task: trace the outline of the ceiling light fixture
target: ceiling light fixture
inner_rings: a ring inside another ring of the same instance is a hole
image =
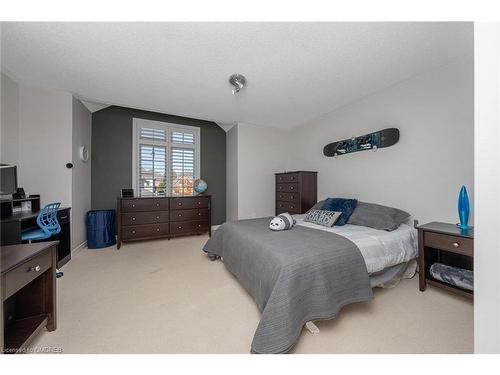
[[[233,86],[232,93],[234,95],[240,91],[246,84],[246,79],[243,75],[239,74],[234,74],[229,77],[229,83]]]

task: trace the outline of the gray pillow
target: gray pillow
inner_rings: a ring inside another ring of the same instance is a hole
[[[386,206],[358,201],[357,206],[348,220],[348,224],[365,226],[380,230],[392,231],[396,229],[410,217],[410,214],[404,211],[394,208]]]
[[[341,212],[322,210],[310,209],[307,213],[304,219],[304,221],[310,222],[321,225],[327,227],[332,227],[339,218],[343,212]]]
[[[324,200],[319,201],[309,210],[320,210],[324,203],[325,203],[326,199]]]

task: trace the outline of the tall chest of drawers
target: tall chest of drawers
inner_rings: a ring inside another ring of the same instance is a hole
[[[292,172],[276,173],[276,203],[275,207],[276,215],[284,212],[288,212],[292,214],[302,214],[308,211],[317,201],[317,172],[311,171],[296,171]]]
[[[211,236],[211,196],[207,195],[197,196],[156,197],[132,198],[118,198],[117,207],[117,228],[118,232],[117,249],[121,247],[122,242],[162,238],[168,238],[185,235],[201,234],[208,232]]]

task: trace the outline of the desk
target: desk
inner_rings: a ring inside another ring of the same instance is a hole
[[[2,309],[0,309],[0,353],[22,353],[38,333],[45,327],[49,331],[55,330],[57,325],[56,308],[56,265],[57,241],[26,244],[1,247],[1,295]]]
[[[24,230],[37,227],[36,219],[38,215],[39,211],[34,212],[30,211],[21,211],[19,212],[15,212],[9,217],[1,219],[0,226],[0,243],[2,246],[9,245],[21,244],[21,232]],[[57,235],[50,238],[44,241],[58,240],[59,244],[57,251],[57,267],[60,268],[71,259],[70,208],[64,207],[59,209],[57,214],[58,220],[61,226],[61,232]]]

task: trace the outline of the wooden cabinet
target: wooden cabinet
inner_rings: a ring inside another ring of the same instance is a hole
[[[292,172],[276,173],[276,202],[275,209],[276,215],[284,212],[288,212],[292,214],[302,214],[309,210],[317,201],[317,172],[311,171],[296,171]]]
[[[118,218],[118,234],[117,249],[121,247],[122,242],[163,238],[169,238],[181,235],[201,234],[207,232],[211,235],[211,198],[208,194],[201,196],[164,197],[140,198],[118,198]]]

